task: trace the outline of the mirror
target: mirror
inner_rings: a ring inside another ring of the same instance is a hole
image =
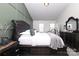
[[[78,31],[78,19],[76,17],[76,19],[73,17],[69,17],[69,18],[66,22],[66,30],[71,31]]]

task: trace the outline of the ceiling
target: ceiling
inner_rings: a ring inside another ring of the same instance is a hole
[[[47,6],[44,5],[44,3],[25,3],[26,8],[27,8],[29,13],[31,16],[33,20],[56,20],[59,16],[59,14],[60,16],[63,11],[64,9],[65,11],[65,9],[68,4],[66,3],[49,3],[49,5]]]

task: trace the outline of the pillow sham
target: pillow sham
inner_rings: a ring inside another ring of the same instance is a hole
[[[30,35],[30,30],[26,30],[26,31],[20,33],[20,34],[25,35]]]

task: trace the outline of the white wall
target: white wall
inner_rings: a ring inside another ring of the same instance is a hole
[[[39,32],[39,24],[42,23],[44,24],[44,32],[50,31],[49,30],[49,24],[53,23],[57,23],[55,21],[49,20],[34,20],[33,23],[33,28],[38,30]]]
[[[79,19],[79,3],[71,3],[62,13],[60,17],[59,17],[57,21],[58,23],[61,27],[62,28],[65,23],[68,19],[68,18],[72,16],[77,18],[78,17]]]

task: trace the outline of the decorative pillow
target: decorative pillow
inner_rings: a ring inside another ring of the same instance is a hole
[[[53,29],[48,32],[50,32],[56,34],[56,30],[54,29]]]
[[[30,29],[30,33],[32,36],[35,35],[34,29]]]

